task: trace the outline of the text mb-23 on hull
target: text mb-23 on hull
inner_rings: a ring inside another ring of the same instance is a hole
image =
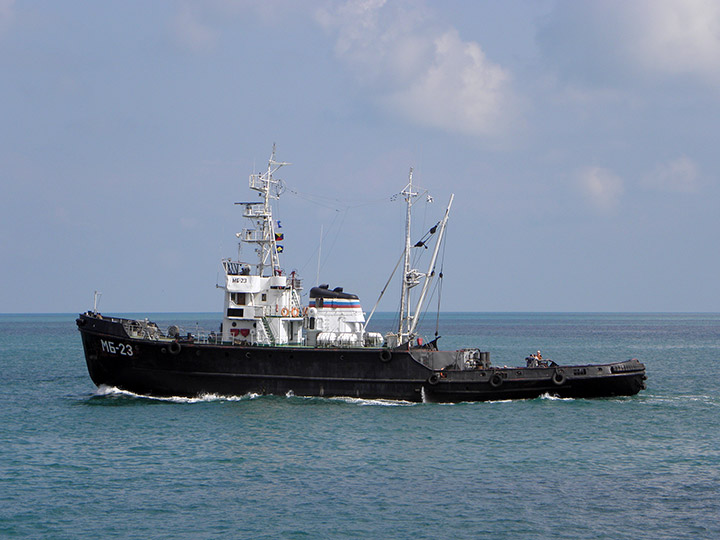
[[[239,203],[252,226],[239,232],[239,260],[224,259],[224,311],[219,332],[186,332],[173,325],[163,332],[154,322],[102,316],[96,308],[80,315],[77,319],[89,373],[94,383],[150,396],[244,395],[249,393],[308,396],[343,396],[376,399],[452,402],[532,398],[545,394],[574,398],[634,395],[645,387],[645,366],[637,360],[591,365],[549,365],[538,357],[529,357],[522,367],[493,367],[488,353],[472,348],[449,351],[437,350],[437,338],[425,344],[416,331],[432,280],[443,275],[435,268],[453,197],[440,221],[416,244],[410,241],[411,210],[422,194],[413,186],[412,173],[401,194],[406,202],[405,250],[396,269],[402,264],[400,312],[396,331],[384,335],[366,330],[367,322],[357,296],[323,284],[310,289],[308,305],[301,303],[302,282],[295,273],[286,274],[280,266],[281,235],[272,216],[272,201],[280,196],[283,183],[272,176],[284,163],[276,162],[274,149],[266,173],[250,175],[249,187],[262,195],[258,202]],[[411,267],[411,249],[425,247],[430,259],[425,272]],[[242,246],[249,246],[258,258],[252,262],[241,261]]]

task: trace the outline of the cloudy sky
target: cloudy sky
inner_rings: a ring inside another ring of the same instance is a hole
[[[321,230],[320,281],[358,293],[369,312],[402,248],[403,206],[391,196],[402,189],[413,166],[415,182],[429,190],[436,202],[418,206],[416,237],[439,218],[451,193],[455,193],[444,265],[443,310],[454,311],[719,311],[720,165],[720,3],[714,0],[516,0],[496,1],[290,0],[126,1],[121,2],[0,0],[0,218],[2,245],[0,312],[79,312],[92,306],[93,290],[101,290],[104,312],[220,311],[223,296],[215,287],[220,258],[236,254],[234,233],[245,226],[234,201],[248,200],[247,175],[264,167],[274,142],[280,159],[293,163],[281,171],[288,188],[276,208],[285,234],[284,267],[301,271],[308,286],[316,281]],[[393,296],[380,307],[392,311],[398,303]]]

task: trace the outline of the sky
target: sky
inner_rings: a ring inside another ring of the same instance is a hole
[[[358,294],[366,311],[370,311],[403,249],[404,205],[392,197],[404,188],[411,166],[415,183],[428,190],[435,202],[416,204],[413,240],[440,219],[451,193],[455,194],[443,259],[443,311],[720,312],[720,152],[720,2],[709,0],[477,0],[355,0],[63,1],[0,0],[0,219],[2,246],[0,313],[79,312],[92,308],[94,290],[102,291],[101,312],[210,312],[222,310],[219,259],[237,256],[235,233],[247,226],[235,202],[249,200],[248,175],[264,169],[274,143],[278,159],[293,163],[279,171],[288,188],[275,207],[284,231],[283,267],[301,272],[307,291],[317,280]],[[390,312],[400,303],[392,286],[378,308]]]

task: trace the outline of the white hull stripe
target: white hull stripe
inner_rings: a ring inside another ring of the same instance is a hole
[[[361,309],[361,305],[359,300],[349,299],[341,299],[323,298],[323,308],[348,308]],[[309,307],[316,307],[316,303],[315,299],[310,299]]]

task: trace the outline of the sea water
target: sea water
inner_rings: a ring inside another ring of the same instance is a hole
[[[531,400],[452,404],[416,404],[379,400],[302,398],[289,395],[150,399],[92,385],[87,373],[78,332],[72,315],[0,315],[0,538],[133,538],[452,539],[639,539],[720,538],[720,314],[444,314],[439,330],[442,348],[475,347],[490,351],[494,365],[523,365],[525,356],[537,350],[560,364],[602,362],[638,357],[647,367],[648,389],[633,397],[567,401],[547,396]],[[215,329],[219,316],[212,314],[162,314],[151,317],[163,325],[179,322],[190,332],[196,327]],[[380,315],[372,330],[389,330],[393,317]],[[429,338],[434,337],[435,323],[430,317],[423,327]]]

